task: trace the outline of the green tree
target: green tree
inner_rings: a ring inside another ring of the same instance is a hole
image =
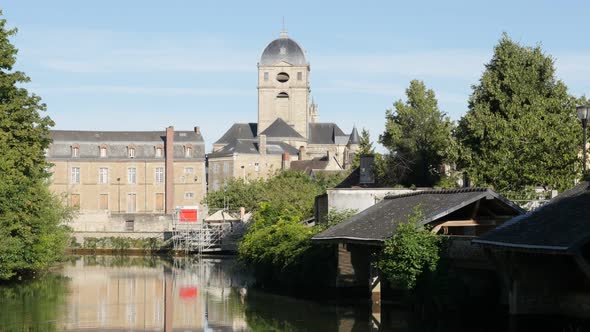
[[[394,105],[394,110],[386,110],[386,128],[379,140],[390,152],[390,156],[386,159],[389,171],[398,182],[404,185],[432,186],[440,179],[439,166],[446,162],[452,162],[454,144],[452,135],[453,125],[449,118],[439,110],[434,91],[426,88],[423,82],[416,80],[412,80],[409,87],[406,91],[407,101],[398,100]]]
[[[424,217],[418,206],[411,215],[407,216],[407,221],[403,221],[399,222],[395,235],[391,238],[386,240],[382,251],[376,262],[377,267],[385,278],[393,285],[406,290],[413,290],[422,274],[428,271],[432,272],[436,271],[438,263],[440,259],[440,248],[441,240],[439,236],[430,232],[430,230],[418,224]]]
[[[513,41],[505,33],[494,49],[494,54],[477,85],[473,86],[473,91],[469,101],[469,110],[460,121],[457,134],[462,148],[461,163],[473,184],[481,186],[491,186],[503,193],[514,197],[515,193],[520,193],[530,186],[543,186],[549,189],[562,190],[572,186],[581,165],[578,154],[581,149],[581,127],[575,115],[575,98],[568,95],[566,85],[555,77],[554,60],[539,47],[527,47]]]
[[[360,166],[360,156],[362,155],[375,154],[375,150],[373,146],[373,142],[371,140],[369,131],[367,129],[363,128],[360,135],[359,140],[359,149],[354,156],[352,164],[352,168],[354,169]]]
[[[49,166],[44,157],[44,152],[51,142],[49,128],[54,124],[49,117],[39,115],[47,109],[38,96],[29,93],[22,85],[30,81],[24,73],[12,70],[16,60],[17,50],[10,42],[10,38],[15,35],[17,29],[6,29],[6,20],[0,18],[0,152],[0,227],[0,279],[7,279],[26,271],[46,268],[61,257],[68,240],[67,230],[61,224],[67,215],[59,200],[51,194],[48,188]]]

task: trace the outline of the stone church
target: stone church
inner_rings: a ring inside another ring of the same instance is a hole
[[[310,97],[310,66],[302,47],[283,31],[278,38],[269,43],[262,53],[258,67],[258,123],[234,123],[213,145],[213,150],[208,156],[208,179],[209,190],[215,191],[220,189],[228,178],[240,177],[244,179],[267,178],[280,169],[290,168],[292,159],[299,169],[306,169],[313,165],[322,165],[325,170],[336,171],[349,167],[353,154],[359,149],[359,136],[355,127],[350,134],[345,133],[337,124],[329,122],[319,122],[319,108]]]

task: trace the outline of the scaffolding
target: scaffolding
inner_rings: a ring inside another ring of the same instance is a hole
[[[231,230],[231,225],[228,223],[213,224],[205,223],[201,220],[198,220],[198,211],[197,207],[180,207],[175,210],[173,221],[173,246],[175,251],[182,251],[186,253],[203,253],[223,250],[221,246],[223,237]]]

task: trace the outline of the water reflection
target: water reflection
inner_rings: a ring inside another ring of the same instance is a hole
[[[529,331],[535,325],[535,330],[584,331],[589,327],[584,322],[568,320],[509,320],[491,313],[486,314],[486,319],[469,319],[470,314],[458,320],[429,317],[417,318],[395,308],[383,307],[380,324],[373,319],[368,304],[348,306],[313,302],[275,295],[246,288],[253,281],[235,268],[235,260],[231,258],[187,258],[168,260],[155,257],[84,256],[72,258],[58,274],[46,275],[39,279],[16,285],[0,287],[0,331],[266,331],[337,331],[341,332],[364,331]]]

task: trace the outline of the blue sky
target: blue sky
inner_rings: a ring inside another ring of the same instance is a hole
[[[476,83],[502,32],[506,32],[515,40],[527,45],[541,44],[544,50],[555,58],[558,77],[564,81],[574,95],[590,94],[590,2],[576,1],[368,1],[152,1],[146,0],[54,1],[6,0],[1,6],[10,27],[18,27],[20,33],[12,40],[19,49],[17,69],[25,72],[33,79],[28,88],[42,97],[58,129],[103,130],[161,130],[169,124],[180,130],[200,126],[205,137],[208,151],[212,144],[233,122],[257,122],[256,66],[263,48],[279,34],[283,15],[289,35],[305,48],[311,67],[311,90],[320,108],[320,121],[337,123],[348,133],[354,124],[369,129],[374,140],[384,129],[384,111],[402,97],[411,79],[421,79],[437,94],[440,108],[456,121],[466,112],[471,85]]]

